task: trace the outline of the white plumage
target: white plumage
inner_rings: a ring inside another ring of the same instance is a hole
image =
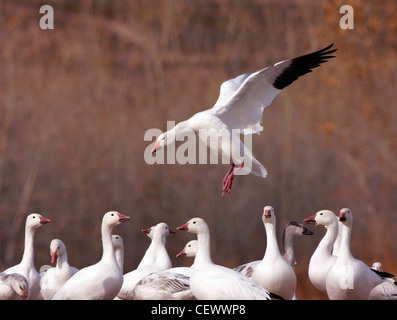
[[[151,152],[156,152],[165,146],[178,141],[182,141],[187,134],[195,133],[206,144],[213,153],[222,159],[222,163],[230,163],[231,168],[223,180],[222,196],[231,190],[232,182],[235,174],[253,174],[263,178],[267,177],[267,171],[263,165],[255,159],[251,151],[240,139],[239,134],[252,134],[260,132],[264,129],[261,125],[264,108],[269,105],[281,90],[303,75],[311,71],[334,56],[329,55],[337,50],[328,50],[333,46],[331,45],[321,50],[295,58],[282,61],[259,71],[244,74],[224,82],[220,88],[220,95],[213,108],[197,113],[187,120],[179,123],[173,128],[159,136]]]

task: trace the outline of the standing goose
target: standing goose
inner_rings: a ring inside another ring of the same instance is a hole
[[[134,300],[191,300],[195,298],[190,288],[190,281],[191,267],[177,267],[158,272],[152,273],[142,278],[134,288],[133,297]],[[177,256],[195,257],[198,247],[197,240],[191,240]]]
[[[377,299],[397,299],[397,287],[392,283],[384,279],[376,273],[371,270],[367,265],[360,260],[354,258],[350,249],[350,243],[353,220],[352,211],[346,207],[340,210],[339,221],[342,222],[342,238],[339,253],[335,262],[330,269],[327,275],[326,282],[326,288],[329,299],[334,300],[354,300]]]
[[[114,298],[121,288],[123,281],[123,274],[121,269],[117,262],[114,248],[112,240],[112,231],[115,226],[130,219],[130,217],[121,214],[115,211],[109,211],[103,216],[101,229],[103,252],[101,260],[95,264],[84,268],[80,270],[72,277],[52,296],[51,300],[109,300]]]
[[[34,265],[34,236],[37,229],[41,226],[50,222],[52,220],[43,217],[41,214],[33,213],[27,216],[25,227],[25,238],[24,251],[22,259],[19,264],[9,268],[4,271],[5,274],[18,273],[25,277],[29,284],[29,299],[34,300],[39,300],[43,299],[40,290],[40,276],[36,269]]]
[[[0,273],[0,300],[17,300],[24,299],[24,300],[28,299],[29,291],[29,287],[28,282],[25,277],[20,274],[16,273],[7,274],[3,273]]]
[[[192,272],[190,278],[190,287],[194,296],[200,300],[270,300],[269,292],[265,289],[256,285],[253,281],[234,270],[212,263],[210,251],[210,234],[208,226],[204,220],[200,218],[194,218],[176,229],[189,232],[197,235],[198,245],[197,253],[195,258]]]
[[[308,276],[313,285],[319,290],[326,293],[326,279],[328,271],[335,262],[337,257],[332,254],[333,247],[338,235],[339,226],[337,217],[331,210],[320,210],[315,214],[305,219],[304,218],[304,223],[315,223],[319,227],[325,227],[327,231],[314,252],[309,263]]]
[[[78,270],[78,269],[69,265],[68,260],[66,247],[64,243],[59,239],[53,239],[50,244],[51,263],[54,263],[56,260],[56,266],[47,270],[46,272],[41,275],[40,284],[41,289],[41,293],[44,299],[47,300],[60,288],[62,287],[64,283],[72,277]]]
[[[265,206],[262,218],[265,227],[267,242],[265,254],[263,258],[256,267],[252,275],[252,280],[258,285],[282,297],[287,300],[293,299],[295,292],[297,282],[293,267],[282,256],[278,246],[276,234],[276,219],[273,207],[269,206]]]
[[[172,267],[172,264],[165,246],[166,238],[169,234],[174,234],[175,232],[169,228],[167,224],[163,222],[156,224],[153,230],[152,240],[154,247],[155,259],[154,263],[143,266],[136,269],[128,273],[123,276],[123,284],[121,289],[117,295],[117,299],[128,300],[133,299],[133,292],[136,284],[145,276],[151,273],[169,269]]]
[[[156,226],[152,226],[152,227],[140,230],[150,238],[151,242],[137,268],[138,268],[155,263],[156,257],[156,251],[155,244],[153,241],[153,232]]]
[[[124,260],[124,243],[122,237],[119,235],[112,235],[112,241],[115,251],[116,260],[122,272],[123,272]]]
[[[295,258],[294,245],[294,240],[295,236],[306,235],[311,235],[314,233],[309,230],[302,224],[295,221],[289,221],[285,226],[283,232],[283,257],[294,269],[296,262]],[[241,265],[233,269],[239,272],[252,279],[252,274],[255,269],[261,260],[257,260]]]
[[[258,134],[264,129],[261,125],[264,108],[271,104],[275,97],[286,87],[303,75],[335,56],[329,55],[337,50],[330,50],[332,45],[318,51],[298,57],[282,61],[259,71],[243,74],[233,79],[227,80],[221,85],[219,98],[212,108],[195,114],[188,120],[178,123],[175,127],[159,136],[152,150],[152,155],[163,147],[178,141],[182,141],[186,135],[192,133],[196,134],[213,153],[222,158],[222,163],[230,163],[230,169],[223,180],[222,197],[231,190],[234,174],[247,174],[251,173],[259,177],[265,178],[268,172],[261,163],[257,161],[249,149],[239,138],[239,134]]]

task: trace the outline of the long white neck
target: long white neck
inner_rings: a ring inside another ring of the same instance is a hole
[[[144,255],[144,256],[141,261],[137,268],[139,268],[148,264],[155,262],[155,257],[156,251],[155,244],[152,239],[150,245]]]
[[[325,234],[315,251],[315,254],[320,254],[331,255],[332,249],[338,234],[338,223],[331,223],[330,225],[326,226],[327,230],[326,234]]]
[[[124,259],[124,250],[121,248],[120,248],[115,251],[115,252],[117,264],[118,264],[121,270],[122,271],[123,271]]]
[[[212,264],[211,256],[210,251],[210,234],[208,229],[206,232],[204,232],[197,234],[198,246],[197,252],[196,255],[194,262],[194,268],[197,268],[206,264]]]
[[[107,261],[112,261],[116,263],[117,264],[114,247],[112,241],[112,231],[113,227],[108,226],[103,223],[102,222],[101,233],[102,237],[103,253],[101,260],[102,261],[106,260]]]
[[[21,263],[22,264],[26,266],[34,266],[34,237],[36,228],[31,228],[33,227],[26,226],[25,229],[24,251]]]
[[[352,257],[350,249],[351,227],[351,226],[344,225],[343,223],[341,230],[342,234],[341,243],[338,256],[338,260],[340,257],[341,259],[348,258],[352,258]]]
[[[156,257],[156,264],[160,265],[162,268],[167,269],[171,268],[172,266],[171,260],[169,256],[165,247],[165,236],[161,236],[163,237],[154,237],[153,241],[155,245]]]
[[[275,224],[269,223],[265,223],[266,236],[267,240],[266,253],[265,251],[264,259],[272,259],[281,255],[277,241]]]

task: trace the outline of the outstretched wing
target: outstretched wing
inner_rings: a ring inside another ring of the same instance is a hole
[[[264,129],[261,125],[263,112],[263,109],[270,104],[281,90],[289,85],[303,75],[309,72],[335,56],[330,55],[337,49],[329,50],[334,45],[332,44],[324,49],[309,54],[279,62],[257,72],[247,73],[225,82],[221,85],[219,98],[211,111],[217,116],[234,129],[239,129],[241,133],[248,134],[258,133]]]

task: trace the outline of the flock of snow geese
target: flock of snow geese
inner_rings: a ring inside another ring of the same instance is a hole
[[[313,223],[327,230],[310,259],[308,273],[310,281],[319,290],[327,294],[330,300],[352,299],[397,300],[397,286],[392,274],[383,271],[380,262],[375,262],[371,268],[353,256],[350,250],[350,242],[353,219],[351,209],[343,208],[338,216],[328,210],[321,210],[301,223],[291,221],[283,228],[283,251],[279,249],[276,232],[276,218],[273,207],[265,206],[263,212],[262,219],[266,233],[266,247],[263,259],[254,261],[238,266],[233,269],[216,264],[211,260],[210,245],[210,232],[207,223],[201,218],[195,217],[176,229],[197,235],[197,239],[189,241],[177,257],[181,256],[194,257],[194,263],[189,267],[173,267],[165,245],[167,236],[174,233],[164,221],[142,231],[150,238],[151,242],[137,268],[124,274],[124,246],[122,236],[113,234],[114,227],[130,218],[115,211],[108,212],[103,216],[101,230],[103,253],[99,262],[79,270],[69,264],[65,245],[60,239],[53,239],[50,244],[51,263],[56,263],[55,267],[51,267],[38,273],[34,265],[34,235],[37,228],[52,221],[36,213],[27,216],[25,228],[25,244],[23,256],[20,263],[0,273],[0,299],[5,300],[30,299],[41,300],[217,300],[249,300],[296,299],[295,293],[297,282],[295,272],[294,237],[300,235],[309,235],[314,234],[303,225]]]
[[[99,263],[78,270],[69,265],[65,244],[59,239],[52,240],[50,244],[51,262],[57,264],[39,274],[34,266],[33,239],[37,228],[52,221],[34,212],[26,218],[24,254],[20,263],[0,273],[0,299],[91,300],[204,300],[247,300],[296,299],[295,293],[297,281],[294,269],[295,261],[293,243],[294,236],[312,234],[303,224],[292,221],[285,226],[283,234],[283,254],[279,249],[276,232],[276,217],[272,206],[265,206],[262,218],[266,233],[266,247],[263,259],[247,263],[233,269],[218,265],[212,261],[210,251],[210,232],[207,224],[201,217],[193,218],[176,229],[197,235],[197,239],[189,242],[177,256],[195,257],[192,267],[173,268],[165,246],[166,237],[173,232],[164,221],[144,231],[152,241],[137,269],[124,274],[124,246],[121,236],[113,234],[113,227],[131,219],[115,211],[108,212],[103,216],[101,229],[103,253]],[[154,153],[184,134],[188,130],[197,133],[202,129],[213,129],[223,137],[221,145],[206,142],[209,147],[217,145],[216,154],[229,157],[230,169],[223,180],[222,196],[230,192],[234,177],[237,172],[246,170],[262,178],[267,177],[267,171],[254,157],[249,149],[241,141],[238,134],[253,134],[262,131],[261,122],[264,108],[270,104],[280,91],[302,76],[334,56],[330,45],[324,49],[299,57],[282,61],[259,71],[241,75],[222,84],[219,97],[213,108],[198,113],[159,136],[152,151]],[[361,261],[354,258],[350,250],[350,242],[353,220],[352,211],[346,208],[340,211],[339,216],[328,210],[322,210],[302,222],[324,227],[327,231],[310,259],[308,274],[311,282],[319,290],[327,294],[330,299],[397,299],[397,287],[392,275],[382,271],[378,262],[371,268]],[[249,161],[252,166],[248,169],[244,164]]]

